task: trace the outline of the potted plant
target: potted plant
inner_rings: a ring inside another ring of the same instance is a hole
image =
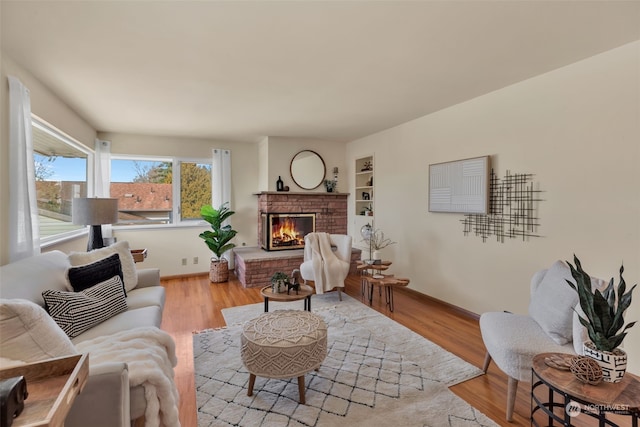
[[[638,285],[634,285],[626,294],[626,284],[622,275],[625,267],[621,266],[619,272],[620,278],[618,286],[614,286],[613,277],[602,293],[599,289],[592,289],[591,278],[582,268],[579,259],[574,255],[575,268],[568,262],[573,277],[576,282],[575,286],[567,279],[567,283],[578,293],[580,306],[583,313],[579,315],[580,323],[587,329],[590,341],[583,343],[583,350],[585,355],[596,359],[603,368],[604,380],[610,382],[619,382],[622,378],[626,369],[627,354],[619,348],[627,334],[627,330],[634,325],[635,321],[624,325],[624,313],[631,303],[633,290]]]
[[[277,293],[287,292],[287,286],[289,283],[290,278],[286,273],[282,272],[275,272],[271,278],[271,282],[272,292]]]
[[[324,184],[327,192],[333,192],[337,184],[335,180],[324,180]]]
[[[225,220],[235,213],[229,209],[225,202],[219,209],[215,209],[210,205],[206,205],[201,208],[201,217],[211,225],[212,230],[207,230],[199,234],[200,238],[204,239],[206,244],[215,256],[211,258],[210,277],[211,282],[218,283],[228,281],[229,276],[227,260],[221,257],[225,252],[235,247],[235,244],[229,242],[237,233],[229,224],[223,225]]]
[[[386,239],[383,231],[379,229],[373,229],[364,235],[364,241],[369,245],[370,259],[372,262],[381,261],[381,256],[380,251],[388,246],[397,243],[387,238]]]

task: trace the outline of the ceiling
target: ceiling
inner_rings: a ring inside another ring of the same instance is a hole
[[[268,135],[350,141],[394,126],[630,42],[640,39],[640,1],[281,1],[55,1],[0,1],[2,53],[28,70],[98,131],[207,138],[219,140],[258,141]]]

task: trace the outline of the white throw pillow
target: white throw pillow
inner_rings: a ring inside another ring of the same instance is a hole
[[[64,332],[46,312],[42,307],[28,300],[16,299],[1,299],[0,304],[0,357],[29,363],[51,358],[73,355],[78,353],[68,336]]]
[[[133,257],[131,253],[129,245],[127,241],[121,241],[107,247],[98,249],[88,252],[73,252],[69,254],[69,260],[72,266],[79,266],[89,264],[107,257],[117,252],[120,258],[124,282],[124,286],[127,292],[132,290],[137,286],[138,276]],[[68,290],[73,292],[73,288],[68,283]]]
[[[568,266],[562,261],[556,261],[548,270],[541,282],[532,294],[529,306],[529,314],[539,325],[557,344],[562,345],[572,341],[573,335],[573,309],[578,302],[578,294],[566,283],[566,279],[575,283]]]

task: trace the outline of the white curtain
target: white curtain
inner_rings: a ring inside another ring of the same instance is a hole
[[[224,203],[227,203],[231,209],[231,169],[230,150],[217,149],[213,149],[212,172],[212,206],[217,209]]]
[[[212,206],[217,209],[225,202],[231,209],[231,155],[230,150],[218,149],[212,149]],[[222,255],[229,263],[229,269],[235,269],[234,262],[233,251],[231,250]]]
[[[110,154],[111,142],[96,139],[95,144],[95,155],[94,159],[95,175],[95,183],[94,196],[102,198],[110,196],[110,170],[111,162]]]
[[[9,76],[10,99],[9,166],[10,187],[9,206],[9,261],[13,262],[40,253],[40,244],[38,210],[36,200],[36,194],[34,164],[30,98],[29,90],[15,77]]]
[[[111,142],[97,139],[95,141],[94,170],[94,197],[105,198],[110,197],[110,185],[111,163],[110,148],[111,150]],[[112,224],[104,224],[102,227],[102,232],[103,238],[113,238]]]

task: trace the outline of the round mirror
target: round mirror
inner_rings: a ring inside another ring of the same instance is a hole
[[[290,169],[291,176],[295,183],[301,188],[309,190],[314,189],[321,185],[325,177],[326,171],[325,163],[319,154],[310,150],[304,150],[297,153],[293,158],[291,162]]]

